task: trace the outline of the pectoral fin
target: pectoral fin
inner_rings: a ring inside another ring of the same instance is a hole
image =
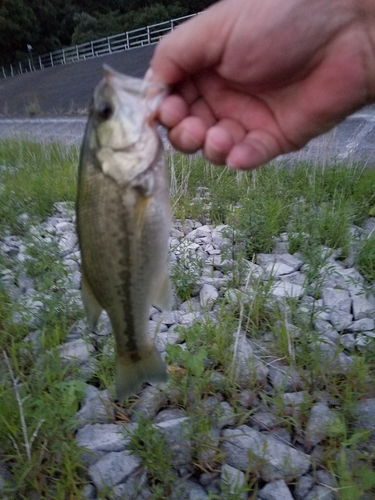
[[[156,284],[154,291],[154,296],[153,294],[152,301],[153,305],[160,309],[169,311],[171,308],[172,297],[170,280],[166,270],[165,272]]]
[[[91,331],[95,331],[99,318],[103,309],[102,308],[96,299],[89,285],[85,276],[84,272],[82,270],[81,281],[81,293],[87,319],[89,328]]]

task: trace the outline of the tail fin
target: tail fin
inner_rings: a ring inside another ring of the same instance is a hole
[[[168,373],[165,365],[161,358],[160,354],[156,347],[152,346],[151,350],[144,354],[138,362],[132,362],[129,358],[117,357],[115,367],[115,377],[116,395],[117,399],[122,400],[138,391],[143,382],[165,382],[168,378]]]

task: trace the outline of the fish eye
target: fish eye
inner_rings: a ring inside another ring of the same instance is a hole
[[[114,111],[111,104],[108,102],[102,102],[99,106],[98,105],[97,114],[101,119],[106,120],[110,118],[113,114]]]

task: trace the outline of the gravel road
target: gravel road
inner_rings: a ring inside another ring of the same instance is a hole
[[[363,109],[352,115],[330,132],[318,138],[311,141],[301,151],[280,157],[290,159],[308,160],[324,162],[336,157],[351,160],[361,158],[371,164],[375,155],[375,105]],[[46,118],[36,118],[0,119],[0,139],[18,136],[22,136],[41,141],[58,141],[68,145],[81,143],[85,127],[86,117],[50,117]],[[163,139],[167,142],[165,131],[161,131]]]

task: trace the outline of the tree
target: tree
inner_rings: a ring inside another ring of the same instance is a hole
[[[15,58],[21,56],[23,51],[27,55],[27,44],[33,45],[38,38],[38,27],[36,17],[32,9],[25,5],[24,0],[2,0],[0,4],[0,65],[14,62]]]

